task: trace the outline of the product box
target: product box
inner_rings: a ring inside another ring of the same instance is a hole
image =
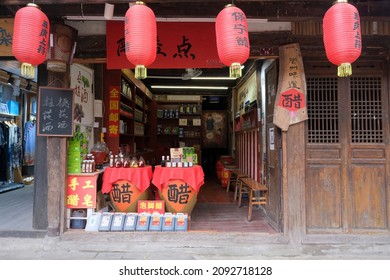
[[[9,114],[9,112],[8,107],[6,103],[0,103],[0,113]]]
[[[137,223],[138,218],[138,214],[137,213],[129,212],[131,213],[126,213],[125,220],[123,228],[123,231],[135,231]]]
[[[103,212],[102,214],[101,221],[99,226],[98,231],[110,231],[112,220],[114,213],[110,212]]]
[[[136,227],[136,231],[148,231],[149,227],[150,216],[152,216],[148,213],[140,213],[138,216]]]
[[[123,229],[124,224],[125,220],[125,213],[115,213],[113,216],[111,225],[110,230],[113,231],[122,231]]]
[[[94,212],[88,217],[87,222],[85,229],[85,231],[98,231],[99,226],[100,226],[102,215],[102,213],[100,212]]]
[[[201,119],[195,119],[194,117],[193,122],[193,126],[201,126]]]
[[[194,154],[187,154],[185,160],[183,161],[187,162],[198,163],[198,157],[196,153],[192,153]]]
[[[175,223],[175,230],[176,232],[181,231],[187,231],[188,229],[188,215],[184,213],[178,213],[176,214]]]
[[[188,122],[187,119],[180,118],[179,121],[179,126],[187,126]]]
[[[181,161],[181,160],[183,157],[183,148],[170,148],[170,157],[172,162],[177,162]]]
[[[188,161],[186,160],[188,156],[194,154],[194,147],[184,147],[182,148],[183,154],[183,161]]]
[[[163,215],[162,220],[162,231],[165,232],[172,232],[174,231],[175,221],[175,215],[170,212],[167,212]]]
[[[16,101],[11,100],[7,100],[6,103],[8,108],[9,114],[15,115],[19,115],[19,103]]]
[[[162,227],[162,215],[159,213],[155,212],[150,216],[149,227],[149,231],[161,231]]]

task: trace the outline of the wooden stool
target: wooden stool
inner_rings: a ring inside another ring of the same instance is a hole
[[[253,205],[265,205],[266,203],[266,193],[269,189],[264,185],[250,178],[241,178],[240,180],[241,182],[239,198],[239,207],[241,207],[241,197],[243,193],[248,193],[249,195],[248,217],[248,221],[251,221],[252,217],[252,209]],[[246,187],[246,191],[242,190]]]

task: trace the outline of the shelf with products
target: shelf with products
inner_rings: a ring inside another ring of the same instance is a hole
[[[140,156],[147,152],[147,157],[150,162],[154,162],[156,143],[155,129],[156,125],[156,112],[151,93],[142,82],[134,77],[134,73],[129,69],[121,70],[107,70],[105,82],[108,84],[106,88],[110,92],[109,97],[105,99],[105,104],[106,108],[110,108],[105,116],[106,120],[107,134],[106,141],[108,148],[116,154],[121,147],[126,147],[127,153],[131,156]],[[117,99],[111,99],[113,87],[117,89]],[[117,101],[118,107],[116,116],[111,108],[115,107],[113,101]],[[113,129],[113,125],[117,120],[117,130]],[[113,133],[110,131],[117,131],[117,133]],[[119,86],[111,86],[115,84]]]
[[[181,100],[156,100],[157,112],[157,129],[156,133],[158,138],[157,147],[157,158],[161,158],[161,156],[168,156],[170,148],[187,147],[197,147],[198,157],[200,160],[201,141],[202,143],[201,134],[202,129],[201,122],[201,99],[193,101]]]

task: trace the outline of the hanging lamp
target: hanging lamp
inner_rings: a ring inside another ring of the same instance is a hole
[[[14,23],[14,28],[12,50],[15,57],[18,61],[22,62],[21,69],[21,75],[31,80],[35,76],[34,67],[44,62],[45,61],[49,45],[50,23],[47,17],[36,4],[30,3],[27,6],[20,9],[16,12]]]
[[[361,53],[361,47],[362,43],[361,36],[360,17],[357,9],[352,5],[347,2],[347,0],[338,0],[325,14],[323,20],[323,38],[326,55],[329,61],[338,67],[338,77],[347,77],[352,75],[352,63],[357,60]]]
[[[127,59],[133,64],[135,65],[135,77],[138,79],[143,79],[147,77],[147,69],[145,67],[153,63],[156,57],[157,49],[157,27],[155,13],[141,1],[138,1],[128,9],[125,16],[125,51]]]
[[[217,16],[216,21],[216,39],[218,54],[220,59],[223,64],[230,67],[230,78],[238,78],[242,76],[242,72],[241,65],[248,59],[250,51],[250,46],[248,34],[248,28],[247,19],[243,11],[233,4],[227,4],[224,8]]]

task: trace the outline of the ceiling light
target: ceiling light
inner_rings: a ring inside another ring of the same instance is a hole
[[[152,85],[151,88],[158,89],[196,89],[213,90],[225,90],[229,89],[229,87],[219,86],[175,86],[157,85]]]

